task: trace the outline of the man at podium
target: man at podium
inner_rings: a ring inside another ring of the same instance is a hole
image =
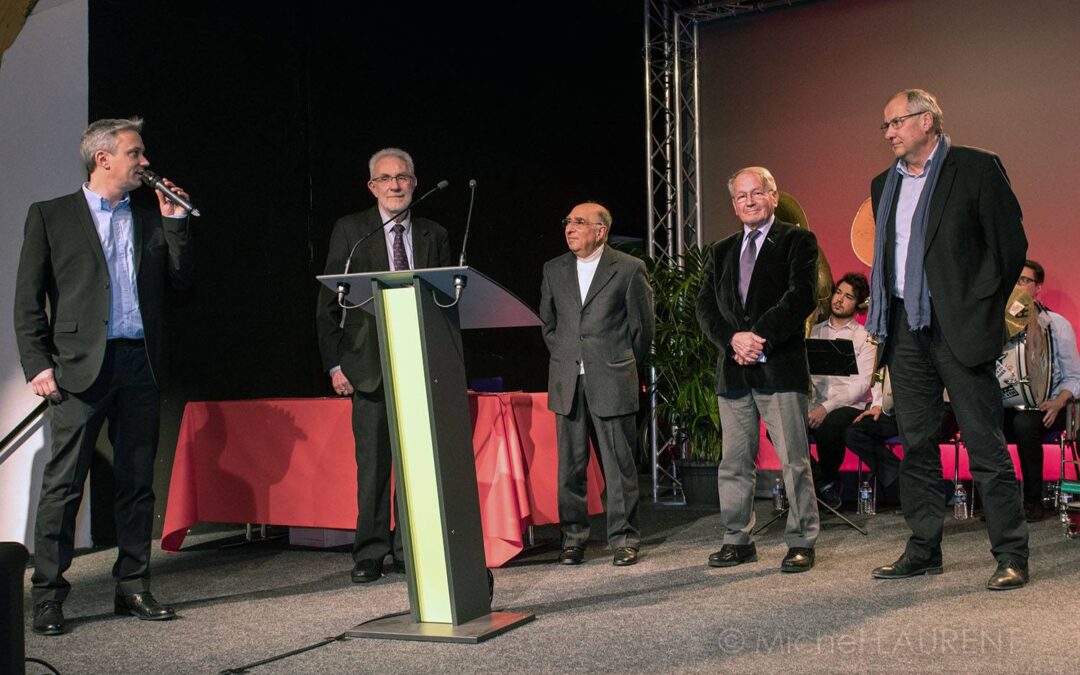
[[[639,544],[637,472],[633,452],[637,439],[636,413],[638,409],[639,370],[648,352],[654,329],[653,293],[642,261],[605,245],[613,222],[610,212],[599,203],[589,202],[576,206],[562,222],[570,251],[544,264],[540,312],[544,340],[550,352],[548,406],[556,415],[559,461],[559,515],[563,539],[559,563],[571,565],[581,564],[589,534],[586,494],[586,476],[590,436],[596,440],[606,479],[607,541],[614,550],[613,565],[626,566],[637,562]]]
[[[376,321],[366,310],[343,308],[336,294],[324,287],[320,291],[316,315],[322,361],[337,395],[352,397],[358,492],[358,516],[353,550],[354,566],[351,575],[353,583],[368,583],[381,578],[386,554],[394,553],[394,571],[404,572],[401,535],[390,531],[390,479],[392,458]],[[332,232],[325,269],[325,274],[340,274],[347,269],[352,272],[370,272],[450,266],[451,258],[447,231],[434,221],[411,216],[410,207],[417,180],[411,155],[399,148],[384,148],[369,158],[370,179],[366,185],[378,202],[376,207],[339,218]]]

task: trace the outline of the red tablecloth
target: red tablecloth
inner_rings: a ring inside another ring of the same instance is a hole
[[[357,514],[354,446],[351,425],[351,402],[347,399],[325,398],[321,399],[275,399],[189,403],[185,409],[177,443],[161,545],[165,551],[179,551],[189,527],[200,521],[268,524],[353,530]],[[487,565],[497,568],[522,550],[525,526],[557,523],[557,458],[554,416],[546,407],[546,394],[508,393],[504,394],[470,394],[469,399]],[[588,468],[588,512],[602,513],[603,478],[594,454]]]

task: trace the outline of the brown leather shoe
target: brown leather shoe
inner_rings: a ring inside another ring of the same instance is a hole
[[[176,615],[173,608],[161,605],[148,590],[142,593],[120,594],[115,595],[114,613],[118,615],[133,615],[142,620],[153,621],[160,621],[173,619]]]

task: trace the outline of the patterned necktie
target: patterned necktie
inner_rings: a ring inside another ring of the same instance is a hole
[[[409,264],[405,249],[403,233],[405,228],[402,224],[398,223],[391,228],[394,235],[392,245],[394,270],[405,270],[409,269]]]
[[[756,260],[757,252],[756,238],[761,233],[757,230],[753,230],[748,236],[748,242],[740,258],[739,279],[739,289],[742,302],[745,306],[750,281]]]

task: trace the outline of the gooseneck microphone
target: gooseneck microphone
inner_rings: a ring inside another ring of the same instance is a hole
[[[146,169],[140,175],[140,179],[143,184],[151,188],[159,191],[170,201],[180,206],[191,215],[195,217],[201,216],[200,210],[193,205],[189,200],[178,194],[165,185],[161,177],[152,171]]]
[[[470,179],[468,184],[470,191],[469,205],[467,215],[466,226],[458,265],[462,267],[466,266],[466,250],[472,215],[477,183],[476,179]]]
[[[366,233],[354,243],[346,259],[343,274],[348,275],[351,263],[351,259],[359,245],[378,232],[383,232],[386,225],[410,212],[416,206],[433,194],[446,188],[449,184],[447,180],[442,180],[416,200],[412,201],[408,207],[398,213],[393,215],[378,227]],[[358,305],[350,306],[345,304],[345,297],[351,291],[348,282],[339,282],[336,289],[339,306],[345,310],[361,307],[365,302]],[[344,327],[345,311],[343,311],[340,326]]]

